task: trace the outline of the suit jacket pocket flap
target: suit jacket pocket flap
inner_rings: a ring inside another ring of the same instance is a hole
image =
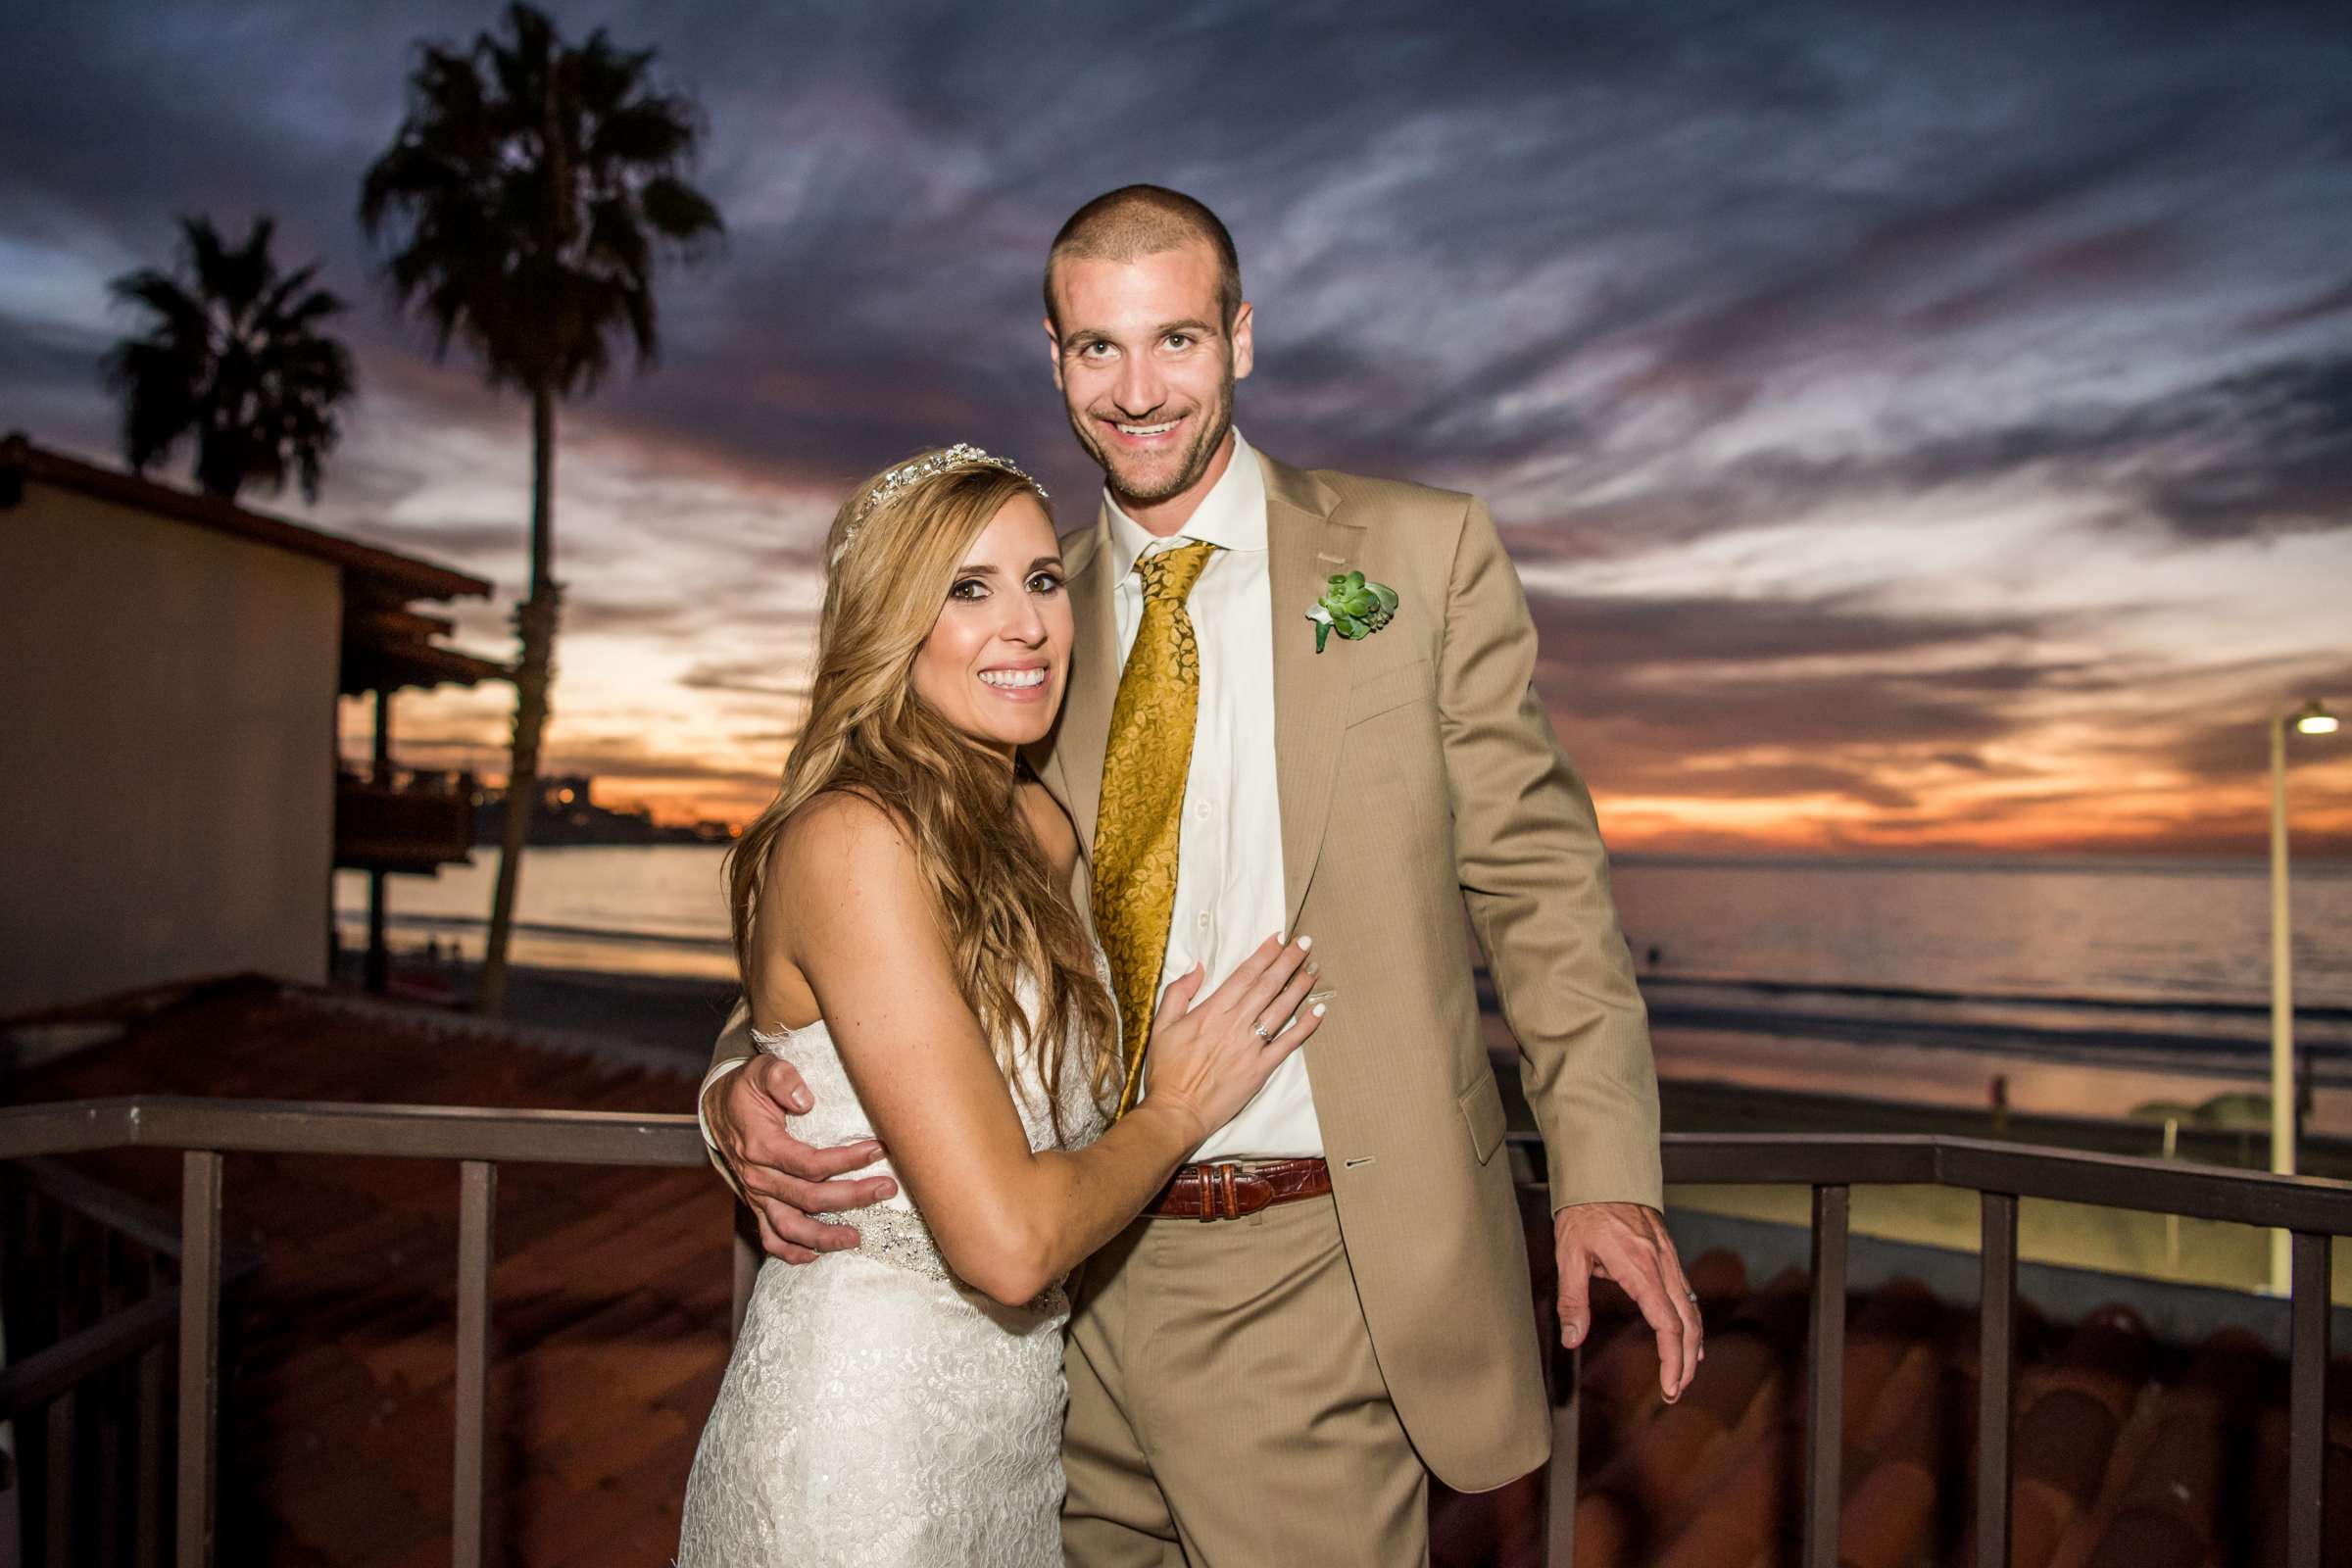
[[[1431,664],[1425,658],[1366,676],[1352,687],[1348,695],[1346,723],[1351,725],[1414,701],[1427,699],[1434,691],[1434,677]]]
[[[1506,1118],[1498,1087],[1492,1070],[1480,1071],[1475,1082],[1459,1096],[1458,1103],[1467,1123],[1476,1155],[1481,1164],[1487,1163],[1505,1140]]]

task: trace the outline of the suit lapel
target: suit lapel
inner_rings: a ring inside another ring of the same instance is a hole
[[[1068,564],[1067,588],[1073,612],[1074,639],[1063,708],[1054,732],[1035,751],[1048,756],[1054,774],[1038,769],[1050,784],[1058,781],[1062,798],[1091,859],[1100,808],[1102,768],[1119,675],[1119,659],[1110,581],[1107,512],[1101,512],[1093,534],[1070,552],[1074,558],[1087,542],[1093,547]]]
[[[1281,818],[1287,930],[1295,927],[1321,851],[1345,722],[1350,664],[1333,650],[1317,656],[1312,628],[1304,613],[1322,592],[1327,578],[1354,558],[1362,542],[1362,525],[1335,515],[1339,497],[1311,476],[1260,455],[1266,477],[1275,710],[1275,752]]]

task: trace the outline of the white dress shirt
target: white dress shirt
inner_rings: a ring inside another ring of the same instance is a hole
[[[1177,882],[1161,988],[1202,962],[1206,968],[1201,996],[1225,980],[1266,937],[1281,932],[1286,912],[1280,804],[1274,750],[1273,635],[1264,475],[1257,456],[1237,431],[1229,465],[1179,534],[1162,540],[1147,531],[1109,501],[1109,559],[1099,567],[1114,572],[1113,608],[1122,670],[1142,616],[1143,591],[1136,561],[1191,540],[1218,545],[1186,602],[1200,653],[1200,684],[1181,826]],[[1196,1160],[1322,1156],[1323,1144],[1302,1054],[1293,1053],[1247,1106],[1201,1146]]]
[[[1140,621],[1144,595],[1133,565],[1143,556],[1195,540],[1218,546],[1186,602],[1200,652],[1200,684],[1180,836],[1178,880],[1160,990],[1200,963],[1207,965],[1200,997],[1225,980],[1267,936],[1281,931],[1286,912],[1279,792],[1274,754],[1273,636],[1264,476],[1258,458],[1237,430],[1230,463],[1179,535],[1158,539],[1109,502],[1110,556],[1096,568],[1114,572],[1113,612],[1122,670]],[[1320,1156],[1325,1152],[1303,1057],[1295,1053],[1281,1063],[1257,1096],[1199,1149],[1198,1161]],[[705,1078],[697,1115],[710,1141],[702,1102],[713,1082],[749,1059],[733,1058],[715,1065]]]

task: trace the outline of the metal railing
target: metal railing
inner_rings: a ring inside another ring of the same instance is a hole
[[[1977,1568],[2008,1568],[2016,1357],[2018,1203],[2028,1197],[2282,1229],[2292,1234],[2287,1568],[2321,1568],[2332,1237],[2352,1233],[2352,1187],[2330,1182],[1938,1136],[1670,1135],[1664,1140],[1665,1176],[1671,1184],[1801,1185],[1813,1191],[1801,1562],[1808,1568],[1837,1568],[1850,1199],[1854,1186],[1941,1186],[1980,1193],[1982,1240],[1977,1476],[2002,1479],[1977,1488]],[[478,1568],[484,1557],[484,1451],[497,1166],[512,1162],[699,1168],[707,1155],[693,1116],[140,1098],[0,1108],[0,1160],[134,1146],[181,1152],[177,1549],[180,1568],[210,1568],[214,1548],[223,1154],[232,1153],[357,1155],[459,1161],[462,1173],[459,1220],[453,1559],[458,1568]],[[732,1324],[739,1326],[758,1256],[737,1236]],[[1555,1455],[1555,1470],[1574,1480],[1574,1448]]]
[[[1668,1184],[1806,1186],[1812,1195],[1800,1563],[1806,1568],[1838,1568],[1842,1479],[1840,1462],[1850,1196],[1856,1186],[1937,1186],[1979,1193],[1981,1220],[1976,1477],[2001,1477],[2000,1485],[1978,1485],[1974,1517],[1977,1568],[2009,1568],[2016,1357],[2019,1202],[2029,1198],[2287,1230],[2291,1237],[2287,1568],[2321,1568],[2332,1238],[2352,1234],[2352,1186],[2336,1182],[1952,1137],[1900,1135],[1669,1135],[1662,1142]],[[1512,1134],[1512,1144],[1542,1153],[1534,1135]],[[1574,1451],[1553,1457],[1574,1472]]]
[[[0,1189],[0,1306],[8,1325],[10,1361],[0,1368],[0,1421],[16,1423],[20,1459],[0,1488],[16,1488],[26,1531],[41,1536],[41,1560],[51,1564],[161,1563],[163,1557],[169,1347],[178,1334],[180,1231],[169,1213],[47,1158],[12,1161]],[[225,1250],[222,1282],[230,1285],[258,1270],[260,1256],[248,1248]]]

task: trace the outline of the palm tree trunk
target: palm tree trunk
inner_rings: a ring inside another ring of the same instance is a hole
[[[197,445],[195,476],[199,490],[209,496],[234,502],[245,480],[244,454],[236,434],[222,425],[200,429]]]
[[[523,853],[538,805],[539,748],[548,713],[561,591],[552,576],[555,420],[553,392],[541,388],[533,393],[533,502],[530,593],[515,614],[520,646],[515,677],[516,698],[500,863],[476,998],[477,1011],[494,1016],[504,1011],[508,974],[508,956]]]

